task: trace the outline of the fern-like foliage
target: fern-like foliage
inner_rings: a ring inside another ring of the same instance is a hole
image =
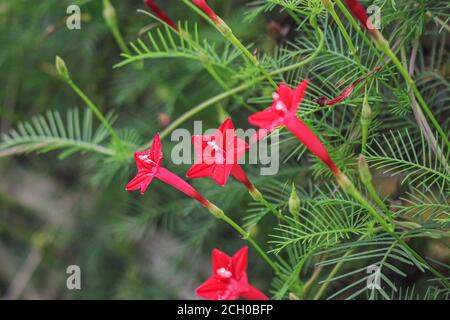
[[[140,60],[170,58],[178,58],[194,60],[203,64],[208,64],[218,68],[232,75],[236,72],[230,66],[233,61],[239,56],[239,52],[229,44],[224,45],[221,49],[217,49],[215,43],[212,44],[205,38],[200,37],[197,23],[192,28],[187,21],[184,24],[178,23],[179,33],[165,25],[147,33],[147,42],[137,38],[136,42],[129,42],[133,52],[130,54],[123,53],[124,60],[115,66],[120,67]]]
[[[0,155],[7,155],[25,153],[34,151],[43,153],[55,150],[63,150],[59,157],[64,158],[76,152],[92,152],[104,155],[111,155],[115,152],[102,144],[110,137],[105,127],[101,125],[96,128],[93,125],[93,115],[91,109],[86,109],[81,117],[78,109],[68,110],[65,123],[59,111],[48,111],[45,115],[35,116],[28,122],[19,123],[16,129],[12,129],[9,133],[2,134],[2,140],[0,144]]]
[[[422,134],[417,147],[408,131],[392,131],[375,140],[374,145],[369,147],[367,159],[374,167],[392,175],[403,175],[402,183],[408,180],[410,184],[430,190],[434,185],[441,190],[445,190],[449,189],[450,179],[447,163],[445,159],[449,159],[449,155],[448,151],[443,155],[444,160],[439,160],[439,157],[434,156],[431,145],[426,140]],[[442,146],[441,150],[445,150]]]

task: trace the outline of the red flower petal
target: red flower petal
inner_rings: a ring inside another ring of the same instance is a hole
[[[247,291],[243,293],[242,294],[243,297],[248,300],[269,300],[269,298],[263,293],[254,287],[249,284],[248,287]]]
[[[239,278],[245,274],[246,274],[248,263],[248,248],[249,247],[245,246],[238,251],[238,252],[233,255],[232,260],[233,273],[238,280],[241,279]]]
[[[293,94],[292,100],[289,109],[291,112],[296,113],[298,108],[301,103],[303,99],[309,82],[308,80],[304,80],[301,84],[297,86]]]
[[[153,0],[144,0],[145,4],[152,10],[157,17],[163,21],[172,28],[177,31],[178,31],[178,27],[173,20],[170,19],[167,15],[160,7],[155,4]]]
[[[231,266],[233,262],[232,258],[223,252],[215,248],[212,252],[212,271],[215,276],[217,270],[221,268],[231,269]]]
[[[295,135],[300,142],[305,145],[306,148],[324,162],[330,169],[335,174],[340,171],[330,157],[328,152],[320,140],[301,120],[294,116],[286,117],[285,125],[288,130],[294,135]]]
[[[232,176],[241,183],[250,191],[254,190],[255,187],[254,186],[250,181],[240,165],[238,164],[236,164],[233,168],[231,172]]]
[[[162,150],[162,146],[160,140],[160,135],[158,134],[157,133],[152,143],[149,153],[150,159],[154,161],[159,166],[163,158]]]
[[[211,176],[213,168],[213,166],[205,164],[200,161],[200,162],[194,164],[189,170],[186,175],[187,178],[202,178]]]
[[[238,162],[238,161],[245,153],[249,146],[242,140],[235,136],[235,130],[231,119],[227,118],[219,127],[213,135],[205,136],[201,136],[195,135],[192,139],[197,156],[195,163],[189,170],[186,176],[189,178],[199,178],[209,176],[221,186],[225,185],[233,168]]]
[[[141,189],[140,193],[143,195],[147,189],[152,180],[153,180],[154,174],[149,172],[140,172],[128,183],[126,187],[126,191],[132,191],[136,190]]]
[[[283,119],[274,109],[270,108],[269,108],[262,111],[252,114],[248,119],[249,123],[260,128],[266,129],[268,131],[266,134],[270,133],[271,131],[277,127],[282,125],[283,123]]]
[[[283,83],[281,83],[278,88],[277,93],[279,95],[279,99],[287,106],[289,107],[290,106],[292,101],[293,91],[287,84]]]
[[[239,298],[239,294],[229,289],[229,281],[220,280],[213,276],[211,277],[200,286],[196,290],[196,294],[206,299],[211,300],[235,300]]]
[[[159,167],[158,171],[156,172],[155,177],[164,182],[184,193],[190,197],[198,201],[203,205],[207,207],[208,205],[208,201],[200,195],[198,191],[196,190],[190,185],[185,181],[173,173],[163,167]]]

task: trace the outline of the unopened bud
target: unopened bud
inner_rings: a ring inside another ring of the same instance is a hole
[[[367,99],[364,99],[361,115],[361,121],[363,125],[366,125],[370,123],[371,121],[372,115],[372,111]]]
[[[226,216],[225,215],[223,211],[215,205],[212,203],[208,201],[206,205],[207,208],[211,214],[212,214],[217,218],[221,219]]]
[[[64,61],[61,57],[57,56],[56,57],[55,62],[55,66],[59,75],[65,80],[70,80],[70,76],[66,65]]]
[[[350,192],[354,191],[354,186],[352,182],[349,179],[343,172],[339,171],[339,173],[335,175],[336,179],[338,183],[345,192]]]
[[[300,298],[295,294],[291,292],[290,294],[289,292],[289,300],[300,300]]]
[[[116,24],[117,22],[116,12],[114,7],[112,5],[109,0],[103,0],[103,16],[108,26],[111,26]]]
[[[300,210],[301,204],[300,198],[299,197],[296,191],[295,185],[293,182],[291,193],[288,201],[289,211],[294,217],[297,217]]]
[[[372,178],[367,162],[365,159],[364,155],[360,154],[359,156],[358,163],[358,169],[360,176],[361,180],[366,183],[366,182],[370,182]]]
[[[325,8],[325,9],[329,11],[333,9],[333,5],[332,1],[328,0],[321,0],[323,5]]]

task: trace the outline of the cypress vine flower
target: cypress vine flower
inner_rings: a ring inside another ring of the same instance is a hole
[[[196,154],[199,156],[186,175],[189,178],[196,178],[211,177],[217,183],[223,187],[231,174],[236,179],[243,184],[251,191],[254,187],[238,163],[239,159],[243,156],[248,149],[248,144],[244,141],[236,136],[234,127],[231,119],[227,118],[219,127],[216,131],[214,135],[193,135],[192,140]]]
[[[163,159],[162,152],[162,147],[159,134],[157,134],[153,141],[150,149],[142,152],[135,152],[134,157],[138,171],[137,175],[127,184],[126,191],[140,190],[141,195],[143,195],[154,178],[156,178],[168,184],[196,200],[211,211],[211,209],[214,209],[214,205],[201,196],[197,190],[196,190],[185,181],[165,168],[161,167],[161,163]]]
[[[206,2],[206,0],[192,0],[195,5],[196,5],[201,9],[216,23],[220,23],[220,19],[218,16],[210,7]]]
[[[231,257],[216,248],[212,252],[212,276],[199,287],[196,290],[196,294],[204,298],[211,300],[236,300],[242,297],[251,300],[268,300],[268,297],[260,291],[248,283],[247,273],[248,257],[248,248],[245,246]]]
[[[286,127],[302,144],[328,166],[336,176],[340,171],[330,157],[328,152],[318,137],[308,128],[304,122],[297,118],[296,113],[299,106],[303,99],[308,84],[308,80],[304,80],[301,84],[294,89],[283,83],[279,85],[277,92],[273,94],[273,101],[271,107],[262,111],[251,115],[248,119],[249,123],[260,128],[259,132],[252,138],[256,140],[260,139],[276,128],[282,126]]]
[[[165,22],[165,23],[176,31],[178,31],[178,27],[174,21],[168,17],[168,16],[158,5],[157,6],[153,0],[144,0],[145,4],[151,9],[158,18]]]

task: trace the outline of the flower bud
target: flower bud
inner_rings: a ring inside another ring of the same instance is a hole
[[[289,211],[294,217],[297,217],[300,210],[301,204],[300,198],[299,197],[296,191],[295,185],[293,182],[291,193],[288,201]]]
[[[325,9],[329,11],[333,9],[333,3],[329,0],[321,0],[323,5],[325,8]]]
[[[365,183],[370,182],[372,178],[369,168],[364,156],[361,154],[359,155],[358,164],[358,169],[360,176],[361,180]]]
[[[109,0],[103,0],[103,16],[108,26],[112,26],[116,24],[117,22],[116,12]]]
[[[361,123],[364,125],[370,124],[372,116],[372,111],[367,99],[364,99],[363,105],[361,113]]]
[[[289,292],[289,300],[300,300],[300,298],[295,294],[291,292],[290,294]]]
[[[55,66],[59,75],[65,80],[67,81],[70,80],[70,76],[68,70],[64,61],[61,57],[57,56],[56,57],[55,62]]]

